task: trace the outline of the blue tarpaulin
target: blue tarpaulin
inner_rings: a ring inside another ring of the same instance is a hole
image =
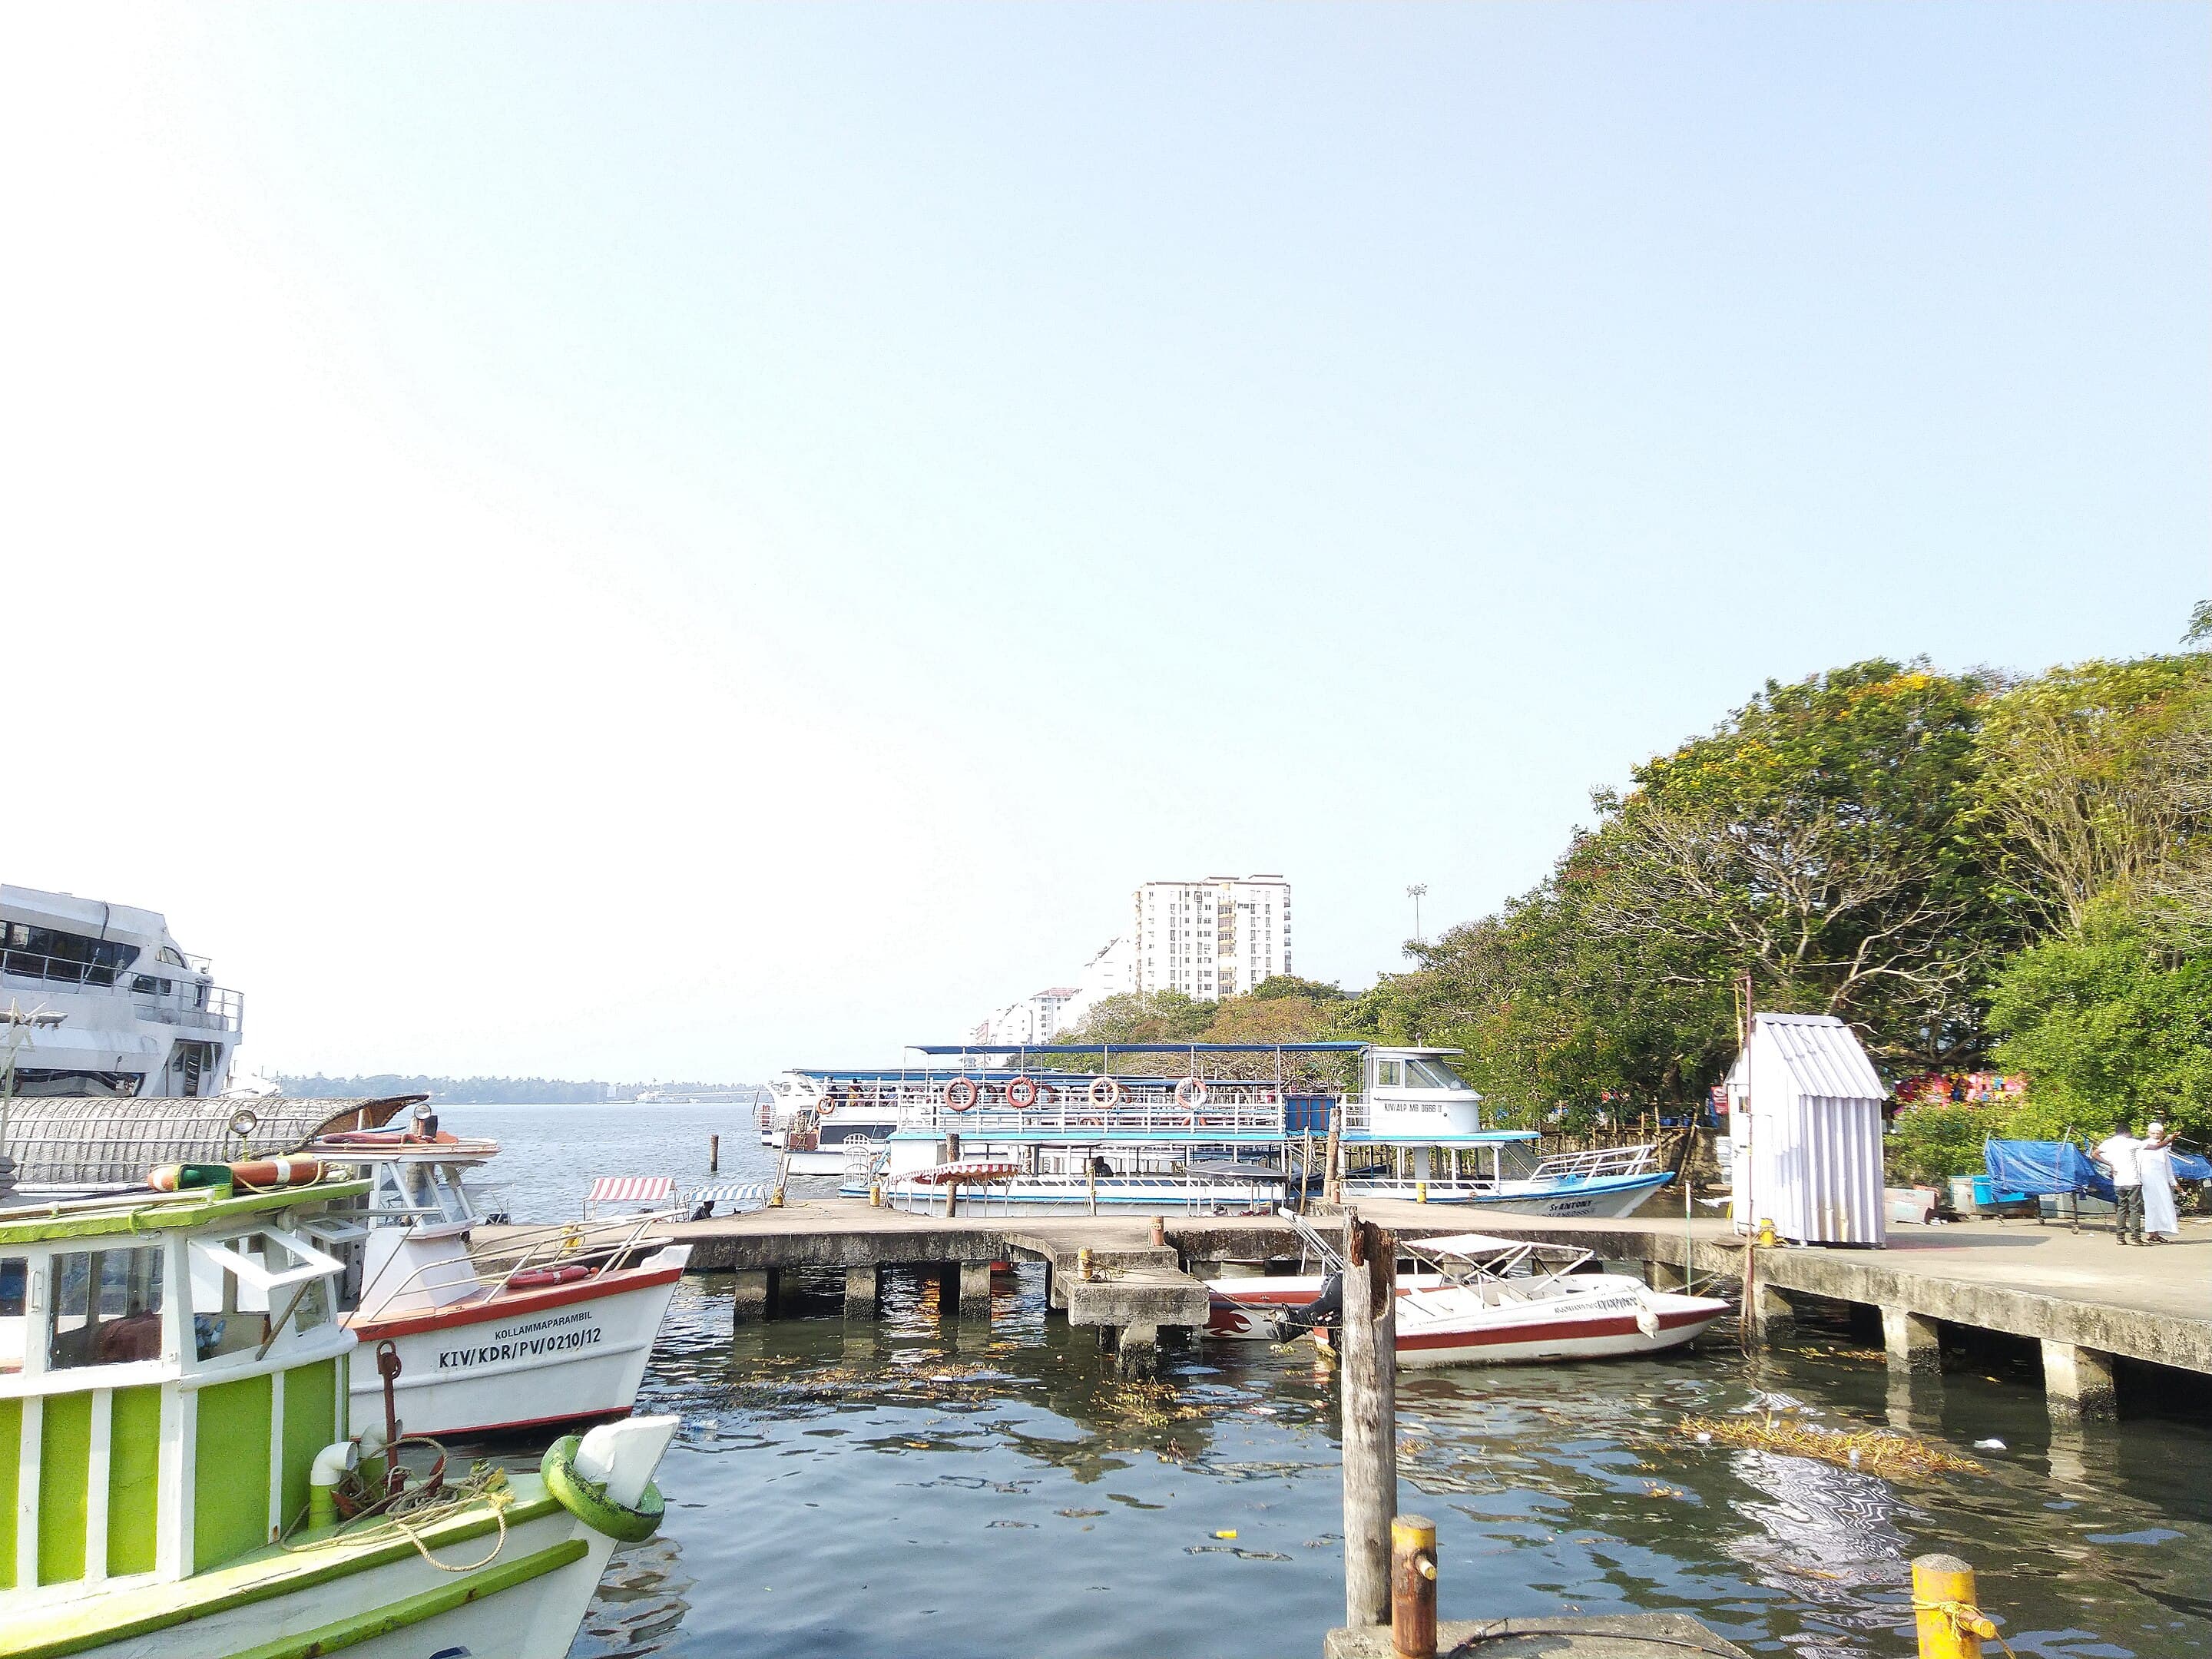
[[[2111,1200],[2114,1194],[2110,1178],[2074,1143],[1990,1139],[1984,1142],[1985,1165],[1993,1185],[2004,1192],[2031,1195],[2087,1193]]]

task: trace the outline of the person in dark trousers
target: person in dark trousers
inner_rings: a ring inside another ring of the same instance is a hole
[[[2124,1128],[2101,1142],[2091,1153],[2092,1159],[2106,1170],[2114,1185],[2118,1241],[2123,1245],[2144,1243],[2142,1154],[2147,1144],[2130,1128]]]

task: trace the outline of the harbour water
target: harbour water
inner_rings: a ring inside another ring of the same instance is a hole
[[[685,1282],[639,1403],[685,1422],[660,1474],[670,1510],[660,1536],[617,1558],[574,1655],[1310,1655],[1343,1613],[1334,1398],[1326,1364],[1304,1346],[1212,1346],[1180,1350],[1156,1385],[1117,1382],[1089,1334],[1047,1320],[1035,1269],[1000,1276],[991,1326],[939,1318],[933,1281],[890,1273],[878,1320],[848,1323],[833,1297],[815,1315],[736,1328],[713,1280]],[[2199,1396],[2131,1413],[2119,1426],[2054,1435],[2040,1395],[1996,1348],[1908,1394],[1892,1388],[1876,1337],[1815,1326],[1751,1362],[1722,1334],[1699,1352],[1647,1362],[1423,1373],[1401,1378],[1400,1431],[1406,1502],[1437,1521],[1445,1618],[1686,1608],[1746,1649],[1828,1659],[1911,1652],[1908,1560],[1936,1547],[1968,1558],[2014,1652],[2063,1659],[2212,1654],[2212,1440]],[[593,1174],[704,1176],[706,1135],[721,1133],[726,1179],[765,1170],[749,1121],[726,1108],[455,1108],[448,1126],[496,1135],[517,1218],[571,1215]],[[1907,1425],[1981,1470],[1896,1483],[1820,1461],[1702,1444],[1680,1430],[1684,1418],[1772,1412],[1840,1427]]]

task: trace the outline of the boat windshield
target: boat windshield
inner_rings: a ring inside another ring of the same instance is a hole
[[[1406,1083],[1410,1087],[1468,1091],[1469,1086],[1443,1060],[1433,1058],[1410,1058],[1406,1062]]]

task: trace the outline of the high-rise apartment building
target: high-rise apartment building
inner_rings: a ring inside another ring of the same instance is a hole
[[[1146,994],[1171,989],[1205,1001],[1249,992],[1270,976],[1291,972],[1291,896],[1289,883],[1279,874],[1256,874],[1246,877],[1210,877],[1202,881],[1149,881],[1134,892],[1134,989]]]

